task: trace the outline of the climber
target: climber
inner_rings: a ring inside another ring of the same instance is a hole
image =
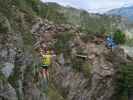
[[[42,49],[41,47],[40,49],[40,53],[42,57],[42,63],[41,68],[42,68],[41,72],[43,75],[43,77],[48,79],[49,81],[49,75],[48,68],[51,64],[52,62],[52,58],[56,55],[52,53],[52,49],[51,51],[45,44]]]
[[[42,57],[42,62],[41,69],[42,67],[41,73],[43,76],[43,77],[48,79],[49,77],[48,68],[51,64],[51,58],[50,51],[44,51],[41,49],[40,48],[40,53]]]
[[[107,36],[106,41],[107,48],[108,47],[112,49],[117,47],[117,45],[114,40],[112,36]]]

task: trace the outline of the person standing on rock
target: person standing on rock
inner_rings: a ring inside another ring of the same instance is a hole
[[[48,69],[50,65],[51,67],[52,61],[53,56],[54,56],[56,55],[51,53],[53,52],[49,49],[51,48],[48,48],[45,44],[41,44],[42,46],[40,49],[40,53],[42,57],[42,63],[41,68],[42,66],[41,74],[42,72],[43,77],[49,80],[49,74]]]
[[[117,45],[114,40],[112,36],[107,36],[106,41],[106,43],[107,47],[113,49],[117,47]]]

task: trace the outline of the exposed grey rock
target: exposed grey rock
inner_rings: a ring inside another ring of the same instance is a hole
[[[123,48],[126,54],[127,52],[128,56],[133,57],[133,47],[123,46],[120,47]]]
[[[26,46],[23,39],[22,34],[21,32],[15,33],[10,33],[8,32],[4,34],[0,33],[0,64],[1,62],[0,68],[0,72],[2,72],[3,76],[0,76],[0,100],[47,100],[46,96],[37,86],[36,88],[36,83],[33,83],[34,76],[36,72],[36,71],[34,68],[34,66],[38,65],[40,63],[40,59],[36,56],[32,56],[33,54],[28,47],[27,49]],[[26,85],[24,84],[29,84],[27,83],[31,82],[31,88],[26,88]],[[24,49],[25,47],[26,49]],[[25,89],[27,90],[24,90]]]
[[[7,100],[18,100],[15,89],[7,82],[6,81],[4,82],[5,81],[0,81],[0,99],[4,100],[2,99]]]
[[[31,85],[33,84],[29,82],[24,89],[25,93],[25,95],[24,100],[47,100],[47,98],[44,92],[43,94],[42,91],[40,91],[35,85]],[[42,88],[42,87],[41,86],[41,88]]]
[[[63,65],[65,64],[65,60],[63,54],[60,54],[59,60],[60,58],[59,62],[60,61],[59,63]]]
[[[10,63],[5,63],[5,64],[1,71],[2,71],[2,72],[5,76],[7,78],[12,74],[14,66],[14,64]]]
[[[11,26],[9,21],[4,15],[0,13],[0,20],[1,28],[7,29],[4,31],[8,32],[11,32],[12,31]]]

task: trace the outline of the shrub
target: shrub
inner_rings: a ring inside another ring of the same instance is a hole
[[[32,34],[29,32],[25,33],[22,34],[22,35],[24,42],[25,45],[33,45],[33,39],[34,41]]]
[[[89,39],[89,35],[83,35],[80,37],[83,42],[86,43],[87,43]]]
[[[106,28],[103,26],[101,26],[100,31],[101,34],[105,34],[106,32]]]
[[[60,33],[57,37],[57,40],[55,44],[54,45],[55,50],[56,48],[57,54],[58,54],[62,52],[66,54],[67,52],[67,55],[70,51],[69,42],[73,36],[73,34],[65,32],[64,33]]]
[[[0,13],[0,33],[7,33],[10,29],[10,25],[9,21],[4,15]]]
[[[118,95],[120,100],[128,100],[128,94],[130,93],[130,89],[133,89],[133,64],[125,64],[127,65],[122,65],[120,68],[120,77],[118,81],[119,91],[118,90]]]
[[[89,62],[84,62],[84,63],[81,69],[83,73],[85,76],[85,77],[89,77],[91,72],[91,64],[87,63]]]
[[[90,76],[91,68],[91,64],[87,62],[85,58],[81,58],[74,56],[76,57],[72,58],[72,68],[77,71],[80,72],[82,72],[84,76],[88,78]]]
[[[117,44],[124,44],[126,39],[125,35],[121,30],[117,30],[114,34],[114,40],[115,40]]]
[[[0,25],[0,33],[6,33],[8,29],[8,28],[3,26],[1,22]]]
[[[39,0],[28,0],[30,1],[26,0],[28,3],[29,1],[29,3],[34,11],[37,12],[39,12],[39,8],[40,2]]]
[[[75,58],[72,59],[72,65],[73,69],[74,69],[79,72],[80,72],[83,65],[84,61],[85,60],[81,59],[75,57]]]
[[[64,97],[59,93],[61,92],[62,94],[62,91],[60,91],[56,88],[55,87],[53,84],[49,84],[48,91],[48,96],[49,100],[65,100]]]

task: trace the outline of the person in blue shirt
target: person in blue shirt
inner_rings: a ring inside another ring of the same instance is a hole
[[[117,45],[114,40],[112,36],[107,36],[106,41],[107,47],[112,48],[112,49],[117,47]]]

